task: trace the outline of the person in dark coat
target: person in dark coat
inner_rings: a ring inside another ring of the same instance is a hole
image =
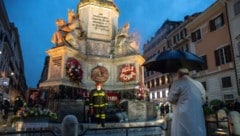
[[[15,116],[17,112],[22,106],[23,108],[23,103],[22,99],[18,96],[17,96],[14,102],[14,104],[13,111]]]
[[[235,103],[234,104],[234,110],[239,112],[240,114],[240,104],[239,99],[236,99]]]
[[[2,110],[3,116],[2,117],[5,122],[7,122],[8,116],[10,105],[9,101],[5,98],[3,102]]]
[[[160,109],[160,116],[163,117],[164,115],[164,110],[165,112],[164,106],[165,105],[161,104]]]
[[[166,104],[164,107],[165,113],[168,114],[169,112],[169,104]]]

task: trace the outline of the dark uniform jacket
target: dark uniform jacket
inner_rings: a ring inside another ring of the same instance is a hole
[[[96,89],[92,91],[90,95],[90,104],[89,106],[91,107],[98,108],[107,106],[108,104],[107,96],[104,90],[96,90]]]

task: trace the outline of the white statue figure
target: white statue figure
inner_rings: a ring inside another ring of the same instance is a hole
[[[135,34],[129,35],[130,24],[128,23],[126,23],[119,31],[115,37],[115,42],[114,49],[113,53],[117,55],[121,54],[119,55],[124,55],[136,53],[138,52],[138,43],[136,41],[136,36]]]
[[[235,111],[231,111],[229,114],[229,116],[231,127],[232,133],[235,135],[240,135],[240,116],[239,112]]]
[[[227,114],[225,110],[221,109],[219,111],[218,109],[217,116],[219,121],[225,121],[227,122],[220,122],[219,125],[219,126],[223,128],[227,128],[228,126],[227,120],[226,121],[227,118]]]
[[[67,43],[74,44],[73,40],[74,41],[75,41],[80,38],[84,36],[83,35],[82,29],[76,14],[72,11],[74,10],[68,10],[68,23],[67,23],[62,19],[57,19],[56,22],[56,26],[58,27],[58,31],[57,31],[53,34],[52,41],[56,46],[62,45]]]

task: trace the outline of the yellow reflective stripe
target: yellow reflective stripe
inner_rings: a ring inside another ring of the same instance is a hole
[[[101,117],[99,118],[104,119],[106,118],[106,115],[105,114],[101,114]]]
[[[98,93],[94,93],[93,96],[98,96]]]
[[[101,116],[98,114],[96,114],[95,117],[98,118]]]
[[[96,92],[92,94],[94,95],[92,96],[105,96],[105,93],[103,92],[100,93]]]
[[[103,107],[107,104],[101,104],[99,105],[93,105],[93,107]]]

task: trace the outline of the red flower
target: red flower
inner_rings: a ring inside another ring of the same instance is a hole
[[[67,74],[69,78],[74,82],[81,82],[82,78],[83,72],[81,68],[81,66],[79,62],[79,61],[72,57],[68,58],[68,59],[66,63],[66,76]]]
[[[136,69],[134,65],[130,64],[125,64],[127,65],[123,65],[120,70],[119,76],[119,80],[123,82],[127,82],[132,81],[136,78]]]

